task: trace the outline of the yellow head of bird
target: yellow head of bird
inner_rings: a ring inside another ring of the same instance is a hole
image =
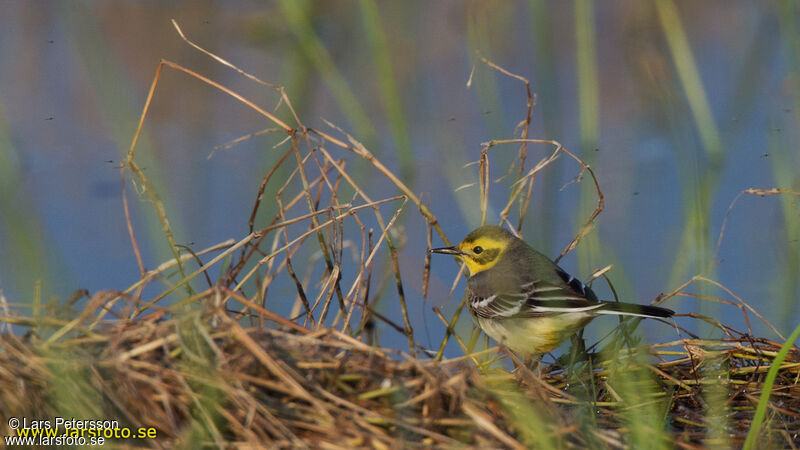
[[[454,255],[466,264],[471,276],[494,266],[500,258],[503,253],[517,238],[508,231],[498,226],[488,225],[477,228],[467,235],[460,243],[455,246],[431,249],[431,252]]]

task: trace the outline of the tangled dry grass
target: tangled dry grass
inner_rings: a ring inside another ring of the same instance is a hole
[[[155,314],[145,319],[112,321],[96,331],[46,345],[35,334],[19,337],[7,332],[0,340],[2,401],[0,411],[3,417],[46,417],[73,412],[77,417],[114,418],[131,427],[156,427],[159,438],[145,445],[162,448],[208,446],[248,446],[329,448],[444,447],[462,446],[526,448],[548,442],[555,448],[601,446],[620,449],[630,445],[624,410],[643,408],[654,401],[664,413],[670,444],[691,448],[710,444],[705,388],[712,383],[722,383],[729,425],[723,445],[741,446],[750,426],[766,373],[781,344],[747,337],[714,341],[690,339],[650,346],[646,351],[664,359],[644,366],[652,373],[656,388],[638,403],[621,397],[608,374],[618,362],[595,360],[591,372],[576,370],[577,377],[557,365],[549,366],[540,378],[521,367],[515,374],[504,370],[483,370],[468,357],[440,361],[433,358],[415,358],[404,352],[367,345],[350,334],[329,328],[312,329],[295,326],[244,326],[214,300],[225,292],[210,290],[197,300],[206,308],[170,320]],[[800,432],[800,353],[794,351],[783,362],[773,389],[767,431],[762,435],[775,447],[791,447]],[[582,425],[579,412],[588,406],[595,411],[596,427]],[[591,401],[568,385],[595,386]],[[536,412],[534,416],[519,417],[520,399]],[[534,419],[545,434],[530,437]],[[662,349],[684,347],[680,355]]]
[[[177,245],[157,191],[133,158],[138,131],[122,170],[154,205],[175,258],[147,271],[129,219],[130,236],[141,268],[141,280],[124,290],[89,294],[84,292],[24,314],[22,305],[4,301],[0,323],[7,325],[0,339],[0,417],[50,417],[115,418],[130,427],[156,427],[158,439],[142,442],[119,441],[118,446],[372,448],[425,447],[527,448],[628,447],[644,441],[662,447],[740,446],[750,431],[766,384],[770,396],[764,426],[756,425],[756,435],[764,446],[796,447],[800,433],[800,350],[717,324],[724,339],[702,340],[681,329],[684,339],[647,346],[631,345],[624,329],[605,349],[558,360],[536,375],[522,365],[511,373],[494,348],[473,353],[472,346],[454,331],[464,304],[449,317],[436,310],[447,332],[438,349],[427,349],[416,340],[396,253],[405,237],[395,224],[406,203],[412,202],[428,225],[428,248],[434,230],[450,245],[435,216],[415,194],[360,143],[349,136],[337,137],[302,125],[283,90],[273,86],[292,125],[227,88],[170,61],[161,62],[148,101],[148,107],[162,67],[173,68],[204,81],[252,107],[275,125],[264,133],[282,133],[281,154],[258,188],[247,235],[195,253]],[[511,227],[512,206],[519,205],[519,229],[536,175],[560,156],[567,155],[579,164],[578,180],[588,172],[597,190],[598,204],[564,254],[588,233],[604,202],[592,169],[556,142],[527,138],[534,98],[526,81],[486,61],[489,66],[525,82],[528,110],[515,139],[485,143],[479,163],[481,202],[485,219],[490,184],[489,151],[499,146],[519,145],[511,175],[509,199],[499,219]],[[364,161],[401,192],[399,196],[373,199],[346,169],[353,159]],[[387,318],[374,305],[390,287],[401,314]],[[555,150],[526,171],[527,146],[548,144]],[[409,343],[404,350],[379,346],[380,333],[398,333]],[[447,359],[442,352],[452,337],[465,350],[465,356]],[[685,295],[688,285],[705,280],[697,276],[668,295]],[[758,313],[740,301],[743,314]]]

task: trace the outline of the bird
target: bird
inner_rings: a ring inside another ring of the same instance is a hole
[[[674,310],[656,306],[604,301],[600,301],[591,288],[569,274],[550,259],[504,228],[496,225],[484,225],[470,232],[458,245],[431,249],[429,252],[452,255],[465,263],[469,273],[466,290],[468,309],[473,319],[489,337],[528,360],[538,358],[554,349],[563,341],[585,326],[594,318],[601,315],[614,315],[664,319],[673,316]]]

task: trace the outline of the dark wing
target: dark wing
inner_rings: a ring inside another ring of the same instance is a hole
[[[495,294],[485,297],[470,291],[468,300],[470,309],[472,313],[480,317],[487,318],[497,318],[495,319],[518,317],[536,317],[544,314],[533,314],[533,311],[527,311],[526,302],[526,295],[522,293],[500,294]]]
[[[527,318],[574,312],[589,312],[602,307],[603,303],[597,302],[596,297],[592,291],[581,282],[559,268],[555,272],[559,275],[557,280],[534,279],[519,286],[519,292],[503,292],[490,294],[486,289],[481,289],[479,280],[472,284],[474,288],[469,291],[469,300],[470,309],[475,315],[485,318]]]

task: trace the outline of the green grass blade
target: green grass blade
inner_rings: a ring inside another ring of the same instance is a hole
[[[311,21],[307,14],[307,2],[301,2],[293,0],[282,0],[280,4],[284,15],[290,28],[298,40],[302,51],[320,73],[324,82],[328,87],[332,95],[354,129],[353,135],[357,135],[371,147],[372,142],[377,134],[374,126],[350,87],[346,79],[337,67],[331,55],[313,28]]]
[[[386,41],[386,37],[382,30],[382,24],[378,8],[374,0],[361,0],[359,4],[362,14],[366,38],[371,50],[378,77],[378,85],[382,100],[396,148],[396,154],[400,165],[401,177],[410,185],[414,177],[415,167],[410,138],[402,101],[394,73],[389,47]]]
[[[743,449],[748,450],[754,448],[755,443],[765,417],[772,388],[781,365],[794,343],[800,336],[800,325],[798,325],[783,345],[774,359],[766,377],[762,391]]]

